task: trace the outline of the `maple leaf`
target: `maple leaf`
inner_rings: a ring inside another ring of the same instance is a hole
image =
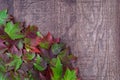
[[[6,77],[5,75],[4,77],[4,74],[0,72],[0,80],[7,80]]]
[[[74,70],[67,69],[65,73],[64,78],[61,80],[77,80],[77,78],[76,74]]]
[[[48,32],[46,36],[41,36],[39,39],[39,44],[40,48],[47,49],[49,49],[50,48],[52,44],[57,43],[59,43],[60,39],[58,38],[54,39],[50,32]],[[41,34],[40,33],[40,35],[41,35]]]
[[[41,33],[37,31],[37,33],[36,33],[38,37],[44,38],[43,37]]]
[[[33,64],[36,69],[40,71],[42,71],[46,69],[46,63],[45,65],[43,64],[42,66],[41,61],[42,63],[42,57],[41,57],[38,55],[37,54],[36,60],[37,61]]]
[[[22,57],[26,60],[30,60],[34,59],[35,55],[35,53],[27,53]]]
[[[38,31],[38,27],[34,26],[30,26],[30,25],[26,28],[25,29],[25,35],[27,38],[31,38],[32,39],[37,37],[36,31],[37,32]]]
[[[31,46],[30,51],[33,52],[37,53],[41,53],[41,52],[38,48],[34,47]]]
[[[4,73],[5,71],[6,73],[6,68],[3,61],[0,59],[0,72]]]
[[[48,42],[52,43],[53,42],[53,38],[50,32],[49,31],[45,37]]]
[[[39,73],[39,76],[41,80],[46,80],[46,78],[43,74],[42,76],[42,73]]]
[[[70,66],[72,65],[70,65],[71,61],[73,61],[77,60],[77,57],[72,54],[70,54],[69,49],[70,48],[67,48],[63,50],[57,55],[65,65]]]
[[[15,67],[15,71],[20,68],[21,64],[22,66],[22,61],[21,57],[16,55],[12,55],[11,53],[8,53],[9,56],[13,58],[13,60],[9,63],[5,65],[8,66],[14,66]]]
[[[39,44],[41,48],[48,49],[49,49],[50,45],[49,46],[49,42],[45,41],[47,42],[40,42],[40,44]]]
[[[56,62],[54,67],[51,67],[53,73],[52,80],[60,80],[62,76],[63,68],[62,69],[62,64],[59,58],[55,59],[55,61]]]
[[[27,49],[28,53],[29,51],[37,53],[41,53],[41,50],[36,47],[39,45],[39,41],[40,42],[38,37],[34,38],[36,39],[26,38],[24,38],[25,48]]]
[[[5,22],[8,17],[7,10],[6,9],[1,11],[0,12],[0,25],[6,24],[5,23]]]
[[[0,72],[5,72],[6,70],[5,66],[0,64],[0,70],[1,68]]]
[[[51,45],[53,42],[53,38],[51,34],[50,33],[49,31],[48,34],[45,36],[41,36],[43,37],[39,38],[39,44],[40,48],[47,49],[49,49]]]
[[[8,34],[11,39],[16,40],[14,39],[19,39],[24,37],[25,36],[21,34],[20,31],[21,31],[19,27],[18,28],[19,24],[18,23],[14,24],[11,22],[10,22],[6,23],[6,25],[4,31]]]
[[[52,46],[52,50],[53,54],[57,55],[59,52],[60,54],[60,52],[62,49],[64,45],[65,44],[59,43],[61,44],[54,43]]]

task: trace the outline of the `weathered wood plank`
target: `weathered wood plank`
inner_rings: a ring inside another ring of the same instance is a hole
[[[57,36],[61,37],[64,42],[68,44],[71,48],[73,53],[78,56],[77,66],[79,67],[80,71],[80,75],[82,78],[82,80],[119,80],[120,78],[120,53],[119,55],[120,49],[120,36],[119,38],[120,32],[120,15],[120,1],[118,0],[14,0],[14,5],[13,2],[9,3],[6,1],[10,1],[12,0],[0,0],[1,6],[0,4],[0,9],[11,7],[10,8],[12,12],[14,9],[14,16],[18,19],[16,20],[26,21],[28,25],[29,24],[35,24],[40,27],[39,28],[42,33],[45,33],[49,31],[57,37]]]
[[[8,11],[11,15],[13,12],[13,8],[14,10],[13,5],[13,0],[0,0],[0,10],[7,9],[8,9]]]
[[[77,30],[78,34],[77,32],[78,37],[79,35],[80,41],[78,41],[76,45],[77,45],[76,50],[78,50],[80,53],[79,57],[81,62],[78,61],[78,64],[80,64],[81,74],[82,77],[83,75],[83,80],[119,80],[120,78],[120,73],[119,53],[119,49],[117,48],[119,43],[117,37],[119,37],[118,35],[118,31],[116,32],[117,29],[119,29],[119,26],[117,22],[117,6],[118,8],[117,0],[81,0],[77,0],[77,22],[78,20],[77,25],[78,29]]]
[[[14,14],[16,17],[18,19],[23,21],[27,21],[27,25],[32,24],[32,25],[36,24],[34,25],[38,24],[36,25],[39,26],[40,31],[44,32],[43,33],[47,31],[52,31],[50,32],[54,33],[54,17],[53,19],[54,15],[54,5],[53,1],[49,0],[16,0],[18,1],[14,1]]]

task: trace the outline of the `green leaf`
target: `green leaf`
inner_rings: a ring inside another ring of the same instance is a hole
[[[60,54],[60,52],[62,49],[64,45],[64,44],[61,43],[59,44],[56,43],[52,45],[52,50],[53,54],[57,55],[59,52]]]
[[[50,65],[53,66],[55,66],[57,59],[58,58],[52,58],[51,62],[50,60]]]
[[[36,59],[36,63],[40,63],[42,61],[42,57],[39,56],[41,55],[37,55]]]
[[[27,53],[26,55],[25,53],[25,58],[26,56],[27,60],[31,60],[34,59],[35,55],[35,53]]]
[[[58,59],[57,57],[56,62],[54,67],[51,67],[53,73],[52,80],[61,80],[63,70],[62,65],[62,64],[59,58]],[[55,62],[54,60],[56,59],[52,60]]]
[[[58,56],[62,61],[65,57],[66,59],[68,55],[67,54],[67,49],[63,50],[58,54]]]
[[[36,35],[40,37],[43,38],[42,34],[39,32],[35,33],[38,34]]]
[[[24,42],[25,44],[30,46],[31,39],[29,38],[24,38]]]
[[[42,58],[38,55],[37,54],[36,60],[37,61],[33,64],[36,69],[40,71],[46,70],[45,69],[45,67],[44,67],[40,64],[42,60]]]
[[[12,56],[13,60],[9,63],[5,65],[12,67],[10,66],[14,66],[15,67],[15,71],[19,69],[22,64],[22,60],[21,57],[17,56],[18,55],[14,55]]]
[[[19,24],[18,23],[14,24],[12,22],[8,22],[6,25],[5,29],[4,30],[9,36],[11,39],[16,40],[14,39],[19,39],[24,37],[25,36],[21,34],[20,31],[21,31],[19,27]]]
[[[34,79],[33,75],[31,71],[28,71],[29,79],[30,80],[34,80]]]
[[[40,42],[40,47],[44,49],[48,49],[49,47],[49,42]]]
[[[29,80],[29,78],[25,78],[24,80]]]
[[[0,12],[0,25],[1,25],[5,24],[6,20],[8,17],[7,10],[6,9],[1,11]]]
[[[21,80],[19,75],[15,75],[17,76],[14,76],[14,80]]]
[[[75,70],[73,70],[67,69],[65,73],[64,78],[61,80],[77,80],[77,76],[76,75]]]
[[[6,67],[4,62],[2,58],[0,58],[0,72],[3,72],[1,73],[6,72]]]
[[[4,74],[0,72],[0,80],[7,80],[7,78],[3,75]]]
[[[5,72],[6,70],[5,66],[1,64],[0,65],[0,72]]]
[[[59,57],[64,64],[68,64],[72,62],[70,61],[73,61],[77,59],[77,57],[72,54],[69,53],[69,49],[67,48],[63,50],[56,56]]]
[[[36,69],[40,71],[42,71],[46,69],[39,64],[35,63],[33,64]]]

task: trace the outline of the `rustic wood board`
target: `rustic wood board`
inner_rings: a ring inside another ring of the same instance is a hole
[[[57,37],[61,37],[63,42],[67,43],[71,48],[73,53],[78,57],[76,64],[79,67],[80,71],[80,75],[82,78],[82,80],[120,80],[120,39],[120,26],[119,22],[120,20],[120,1],[118,0],[0,0],[0,9],[8,8],[9,9],[9,13],[14,14],[17,20],[24,21],[28,24],[36,25],[39,26],[39,30],[43,33],[45,34],[49,31]]]

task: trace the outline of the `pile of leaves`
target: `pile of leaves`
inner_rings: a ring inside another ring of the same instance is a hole
[[[38,27],[34,26],[30,26],[30,25],[26,27],[25,26],[23,22],[16,22],[12,15],[11,16],[7,14],[7,10],[4,10],[0,11],[0,80],[81,80],[77,78],[78,73],[78,69],[73,67],[71,64],[77,58],[72,54],[71,53],[69,47],[62,43],[59,38],[54,38],[48,31],[48,34],[44,36],[38,31]]]

